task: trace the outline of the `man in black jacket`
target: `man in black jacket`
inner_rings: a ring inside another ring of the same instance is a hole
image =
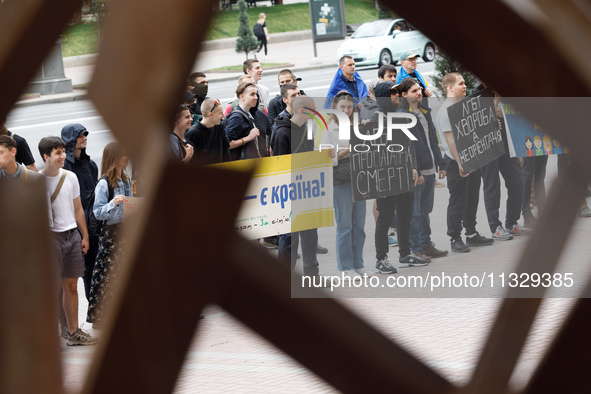
[[[376,259],[376,271],[385,274],[397,273],[397,269],[388,262],[388,230],[395,214],[397,214],[397,229],[399,245],[399,267],[414,267],[427,265],[429,260],[418,257],[411,253],[410,234],[410,225],[414,200],[413,191],[408,192],[377,199],[377,209],[379,213],[376,223],[375,237]],[[392,81],[386,81],[376,85],[375,94],[379,107],[380,113],[385,114],[398,111],[399,106],[398,91]],[[415,155],[414,143],[411,143],[411,151],[413,167],[413,178],[415,187],[422,183],[422,178],[416,166],[417,161]],[[360,114],[362,121],[369,119],[377,123],[378,116],[382,116],[378,112],[364,111]]]
[[[313,99],[306,96],[296,98],[292,104],[293,116],[290,118],[285,117],[277,120],[277,128],[275,138],[274,155],[296,154],[302,152],[307,152],[314,151],[314,141],[307,139],[307,129],[306,124],[307,120],[312,118],[307,113],[305,107],[315,109],[316,107]],[[286,262],[289,261],[293,270],[295,266],[298,234],[301,239],[304,271],[304,275],[309,276],[317,276],[319,273],[319,266],[316,255],[318,239],[317,229],[310,229],[296,233],[288,233],[279,236],[279,259]],[[294,250],[294,254],[292,257],[292,246]]]
[[[424,179],[423,184],[416,186],[414,190],[414,202],[410,230],[411,251],[420,258],[433,258],[446,256],[448,251],[440,250],[436,248],[430,237],[431,233],[429,214],[432,212],[434,203],[434,185],[437,172],[440,180],[446,176],[446,164],[442,157],[437,138],[435,125],[432,120],[431,109],[421,105],[423,99],[420,85],[416,79],[408,77],[401,81],[399,88],[400,93],[403,99],[399,112],[412,113],[417,117],[417,124],[410,130],[418,140],[414,143],[417,162],[417,166]]]
[[[270,123],[273,125],[275,120],[278,115],[282,113],[286,108],[286,104],[281,94],[277,94],[269,103],[267,107],[268,111],[267,115]],[[284,69],[279,72],[278,77],[278,81],[280,89],[284,85],[288,83],[296,85],[297,89],[297,81],[302,79],[300,78],[296,78],[291,70],[287,69]],[[305,93],[300,89],[300,95],[305,95]]]
[[[90,224],[89,215],[92,210],[90,202],[92,196],[98,180],[98,169],[96,163],[90,158],[86,152],[88,132],[85,127],[80,124],[70,124],[63,127],[61,132],[61,136],[65,143],[66,158],[63,168],[76,174],[80,187],[80,199],[84,211],[87,226]],[[89,230],[89,249],[85,256],[85,269],[83,279],[87,299],[89,298],[90,286],[96,255],[98,251],[98,235],[93,237]]]

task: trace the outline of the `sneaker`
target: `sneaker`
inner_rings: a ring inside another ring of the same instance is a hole
[[[583,218],[587,218],[591,217],[591,209],[587,206],[585,206],[581,208],[578,214],[579,217]]]
[[[391,237],[388,237],[388,242],[389,246],[394,247],[399,245],[397,244],[399,244],[397,240]]]
[[[434,243],[430,241],[428,247],[422,250],[423,254],[426,256],[430,258],[434,258],[443,257],[448,255],[448,251],[446,250],[440,250],[436,248]]]
[[[88,332],[81,330],[83,329],[78,328],[74,333],[68,334],[67,343],[68,346],[79,346],[96,345],[96,338],[93,338]]]
[[[422,259],[412,254],[410,254],[405,257],[403,257],[399,258],[399,267],[403,268],[404,267],[416,267],[428,265],[430,260],[428,260]]]
[[[498,226],[495,231],[492,235],[493,240],[512,240],[513,236],[506,231],[502,226]]]
[[[389,227],[388,234],[388,236],[395,236],[396,234],[396,228],[394,227]]]
[[[274,237],[268,237],[264,238],[261,242],[261,245],[266,247],[273,248],[278,248],[278,237],[276,236],[272,236]]]
[[[466,244],[469,246],[486,246],[491,245],[494,243],[494,239],[484,237],[477,232],[474,236],[470,237],[466,236]]]
[[[375,276],[374,273],[372,273],[368,271],[364,268],[359,268],[361,269],[354,269],[355,272],[362,277],[365,275],[368,277],[371,277]]]
[[[451,246],[452,252],[461,253],[470,252],[471,248],[466,245],[462,240],[463,239],[459,238],[451,241]]]
[[[520,235],[528,235],[530,234],[530,230],[527,230],[529,229],[523,227],[517,223],[511,227],[507,229],[509,234]]]
[[[328,249],[324,247],[319,244],[317,244],[317,246],[316,250],[317,254],[324,254],[328,253]]]
[[[397,270],[391,265],[387,259],[379,260],[376,264],[376,271],[379,273],[386,274],[390,274],[397,273]]]

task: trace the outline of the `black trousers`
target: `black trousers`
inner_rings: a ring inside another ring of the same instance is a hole
[[[523,194],[523,179],[522,170],[518,158],[511,158],[507,152],[501,156],[485,166],[481,169],[483,184],[484,199],[488,222],[492,233],[494,233],[497,227],[503,225],[499,219],[500,197],[501,199],[500,180],[499,173],[504,179],[507,192],[505,227],[509,228],[516,224],[520,217]]]
[[[450,194],[447,212],[447,234],[453,240],[457,239],[461,237],[462,228],[465,228],[465,235],[471,235],[476,233],[476,216],[479,199],[479,193],[481,182],[481,171],[477,170],[465,178],[460,176],[457,163],[453,160],[445,157],[448,164],[447,173],[448,180],[447,185]]]
[[[411,253],[410,234],[410,225],[412,217],[414,200],[414,191],[403,193],[399,195],[382,198],[377,198],[377,209],[379,213],[378,218],[376,222],[375,239],[376,257],[377,261],[387,258],[388,246],[388,230],[396,212],[397,218],[397,234],[399,245],[399,253],[400,257],[405,257]]]
[[[259,47],[257,51],[258,53],[264,46],[264,52],[266,57],[267,53],[267,38],[264,34],[263,36],[258,36],[257,38],[260,43]]]

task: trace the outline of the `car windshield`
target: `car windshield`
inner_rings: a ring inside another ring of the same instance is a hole
[[[391,20],[380,20],[376,21],[370,22],[364,24],[359,27],[351,37],[352,38],[360,38],[380,36],[386,35],[388,28],[392,22]]]

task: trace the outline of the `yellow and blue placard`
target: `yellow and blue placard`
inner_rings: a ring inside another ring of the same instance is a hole
[[[252,239],[322,227],[332,226],[334,221],[333,203],[332,161],[327,151],[317,152],[310,152],[230,162],[214,165],[218,168],[234,170],[249,170],[254,167],[254,172],[235,223],[236,230],[245,238]]]

